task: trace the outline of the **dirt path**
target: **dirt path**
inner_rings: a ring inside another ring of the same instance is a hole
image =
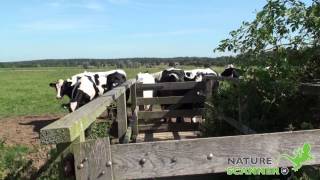
[[[38,169],[45,163],[48,158],[48,153],[52,147],[47,145],[40,145],[40,141],[39,136],[40,129],[53,122],[59,119],[63,115],[47,115],[43,116],[26,116],[11,118],[0,119],[0,138],[4,140],[6,144],[11,145],[21,145],[29,147],[31,151],[30,155],[27,157],[33,161],[33,166]]]

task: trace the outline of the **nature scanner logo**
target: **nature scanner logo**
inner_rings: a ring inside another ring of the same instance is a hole
[[[272,157],[239,157],[237,158],[228,158],[228,165],[232,165],[226,169],[227,175],[281,175],[279,174],[286,175],[289,173],[289,169],[286,167],[278,168],[280,167],[272,167]],[[311,145],[308,143],[304,143],[302,147],[299,147],[293,151],[292,156],[287,154],[282,154],[278,157],[277,162],[284,159],[289,161],[293,167],[292,170],[296,172],[308,161],[313,159],[311,152]]]

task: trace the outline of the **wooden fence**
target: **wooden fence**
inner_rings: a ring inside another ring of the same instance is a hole
[[[163,125],[156,127],[149,125],[138,125],[138,119],[146,119],[168,117],[202,115],[205,109],[187,110],[173,109],[167,110],[149,111],[139,110],[139,105],[155,104],[205,103],[205,98],[211,96],[213,80],[218,78],[209,78],[204,82],[163,83],[150,85],[146,84],[137,84],[135,80],[130,80],[87,104],[76,111],[47,126],[40,131],[41,144],[56,144],[62,160],[71,155],[74,157],[72,162],[76,180],[99,179],[136,179],[166,177],[185,176],[197,174],[219,173],[227,171],[229,157],[246,157],[252,155],[256,157],[268,157],[277,158],[283,153],[289,154],[306,142],[311,143],[313,159],[306,164],[320,164],[320,130],[273,133],[223,137],[203,138],[187,140],[178,140],[158,142],[128,143],[131,139],[136,137],[139,132],[154,130],[165,131],[173,129],[192,129],[196,127],[178,126]],[[116,102],[117,108],[118,137],[121,144],[110,144],[109,138],[85,141],[85,131],[112,102]],[[142,90],[158,90],[174,90],[189,89],[191,93],[182,96],[166,97],[141,98]],[[132,116],[128,122],[127,118],[127,111],[125,95],[127,89],[131,90],[131,106]],[[279,167],[290,166],[289,161],[274,161],[273,165]],[[68,176],[66,172],[61,172],[61,178]]]

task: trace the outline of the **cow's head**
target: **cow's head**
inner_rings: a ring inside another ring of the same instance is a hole
[[[225,69],[220,75],[226,77],[238,78],[239,76],[238,70],[240,69],[236,69],[233,64],[229,64]]]
[[[108,75],[107,78],[107,91],[111,90],[115,87],[119,86],[120,85],[124,82],[126,81],[126,77],[123,74],[116,72],[113,73]]]
[[[168,70],[164,70],[162,74],[162,76],[160,82],[180,82],[184,81],[185,75],[184,71],[183,70],[175,69],[170,69]]]
[[[67,91],[70,90],[71,86],[71,82],[65,81],[61,79],[60,78],[57,82],[51,83],[50,82],[49,86],[55,88],[57,93],[56,96],[57,99],[62,99],[65,94],[67,94]]]

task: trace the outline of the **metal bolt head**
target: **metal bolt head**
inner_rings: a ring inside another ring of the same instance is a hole
[[[105,173],[105,171],[103,171],[102,170],[101,175],[104,175]]]
[[[88,159],[86,156],[82,161],[82,163],[87,161]]]
[[[145,164],[146,160],[147,159],[143,158],[139,161],[140,165],[141,165]]]
[[[207,159],[210,160],[213,158],[213,154],[211,153],[210,152],[207,156]]]
[[[109,167],[112,165],[112,161],[107,161],[106,166]]]
[[[177,160],[174,156],[171,160],[171,163],[176,163],[177,161]]]
[[[77,167],[78,169],[82,169],[84,166],[83,162],[82,164],[81,162]]]

